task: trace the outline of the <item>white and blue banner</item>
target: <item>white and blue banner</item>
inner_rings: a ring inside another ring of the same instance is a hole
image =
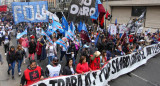
[[[14,20],[15,24],[17,24],[21,22],[31,22],[29,23],[38,22],[48,22],[48,17],[47,15],[42,13],[43,10],[48,10],[48,5],[47,1],[41,1],[37,2],[12,2],[12,8]]]
[[[143,51],[137,52],[123,56],[116,57],[111,60],[106,64],[99,70],[94,71],[85,73],[83,74],[79,74],[66,76],[62,76],[50,78],[43,80],[42,80],[31,85],[29,86],[105,86],[109,83],[108,82],[119,77],[120,76],[128,73],[147,63],[147,61],[156,55],[160,53],[160,43],[156,44],[144,47]]]

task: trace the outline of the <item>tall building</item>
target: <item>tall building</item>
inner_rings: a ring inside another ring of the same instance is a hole
[[[145,28],[153,28],[155,29],[160,28],[160,10],[159,12],[160,6],[160,0],[107,0],[109,1],[105,0],[106,1],[102,0],[104,1],[103,4],[104,6],[112,15],[111,23],[114,23],[116,18],[118,21],[118,23],[122,24],[126,24],[129,20],[135,18],[135,17],[139,17],[142,13],[142,12],[146,11],[145,19],[144,24],[143,24]]]

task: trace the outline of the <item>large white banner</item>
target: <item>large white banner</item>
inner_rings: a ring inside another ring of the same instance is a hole
[[[59,77],[46,79],[42,81],[37,82],[30,86],[103,86],[107,84],[110,80],[115,79],[120,76],[130,72],[134,70],[140,66],[144,64],[151,58],[159,53],[160,53],[160,42],[159,44],[151,45],[144,48],[143,51],[134,53],[127,55],[119,57],[116,57],[111,60],[106,64],[104,66],[101,70],[94,71],[83,74],[85,75],[78,74],[80,75],[61,76]]]

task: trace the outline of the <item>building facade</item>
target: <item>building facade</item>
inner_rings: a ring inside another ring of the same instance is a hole
[[[110,23],[114,23],[116,18],[118,21],[118,23],[123,24],[127,24],[127,22],[131,19],[138,17],[142,14],[142,12],[146,11],[144,24],[143,24],[145,28],[149,28],[158,29],[160,28],[160,10],[159,12],[160,6],[160,0],[107,0],[109,1],[104,1],[103,4],[104,6],[107,10],[108,11],[112,14],[112,18],[110,22]]]

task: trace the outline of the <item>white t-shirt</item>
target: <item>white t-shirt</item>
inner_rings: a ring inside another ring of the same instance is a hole
[[[70,69],[73,75],[75,73],[74,69],[72,68],[74,67],[70,68]]]
[[[4,44],[10,43],[9,42],[9,40],[8,36],[5,36],[5,39]]]
[[[59,63],[57,66],[53,67],[53,66],[49,64],[48,66],[47,64],[47,67],[49,71],[49,77],[54,77],[59,76],[61,68],[61,65]]]
[[[41,28],[39,27],[40,28],[36,27],[36,33],[40,33]]]

